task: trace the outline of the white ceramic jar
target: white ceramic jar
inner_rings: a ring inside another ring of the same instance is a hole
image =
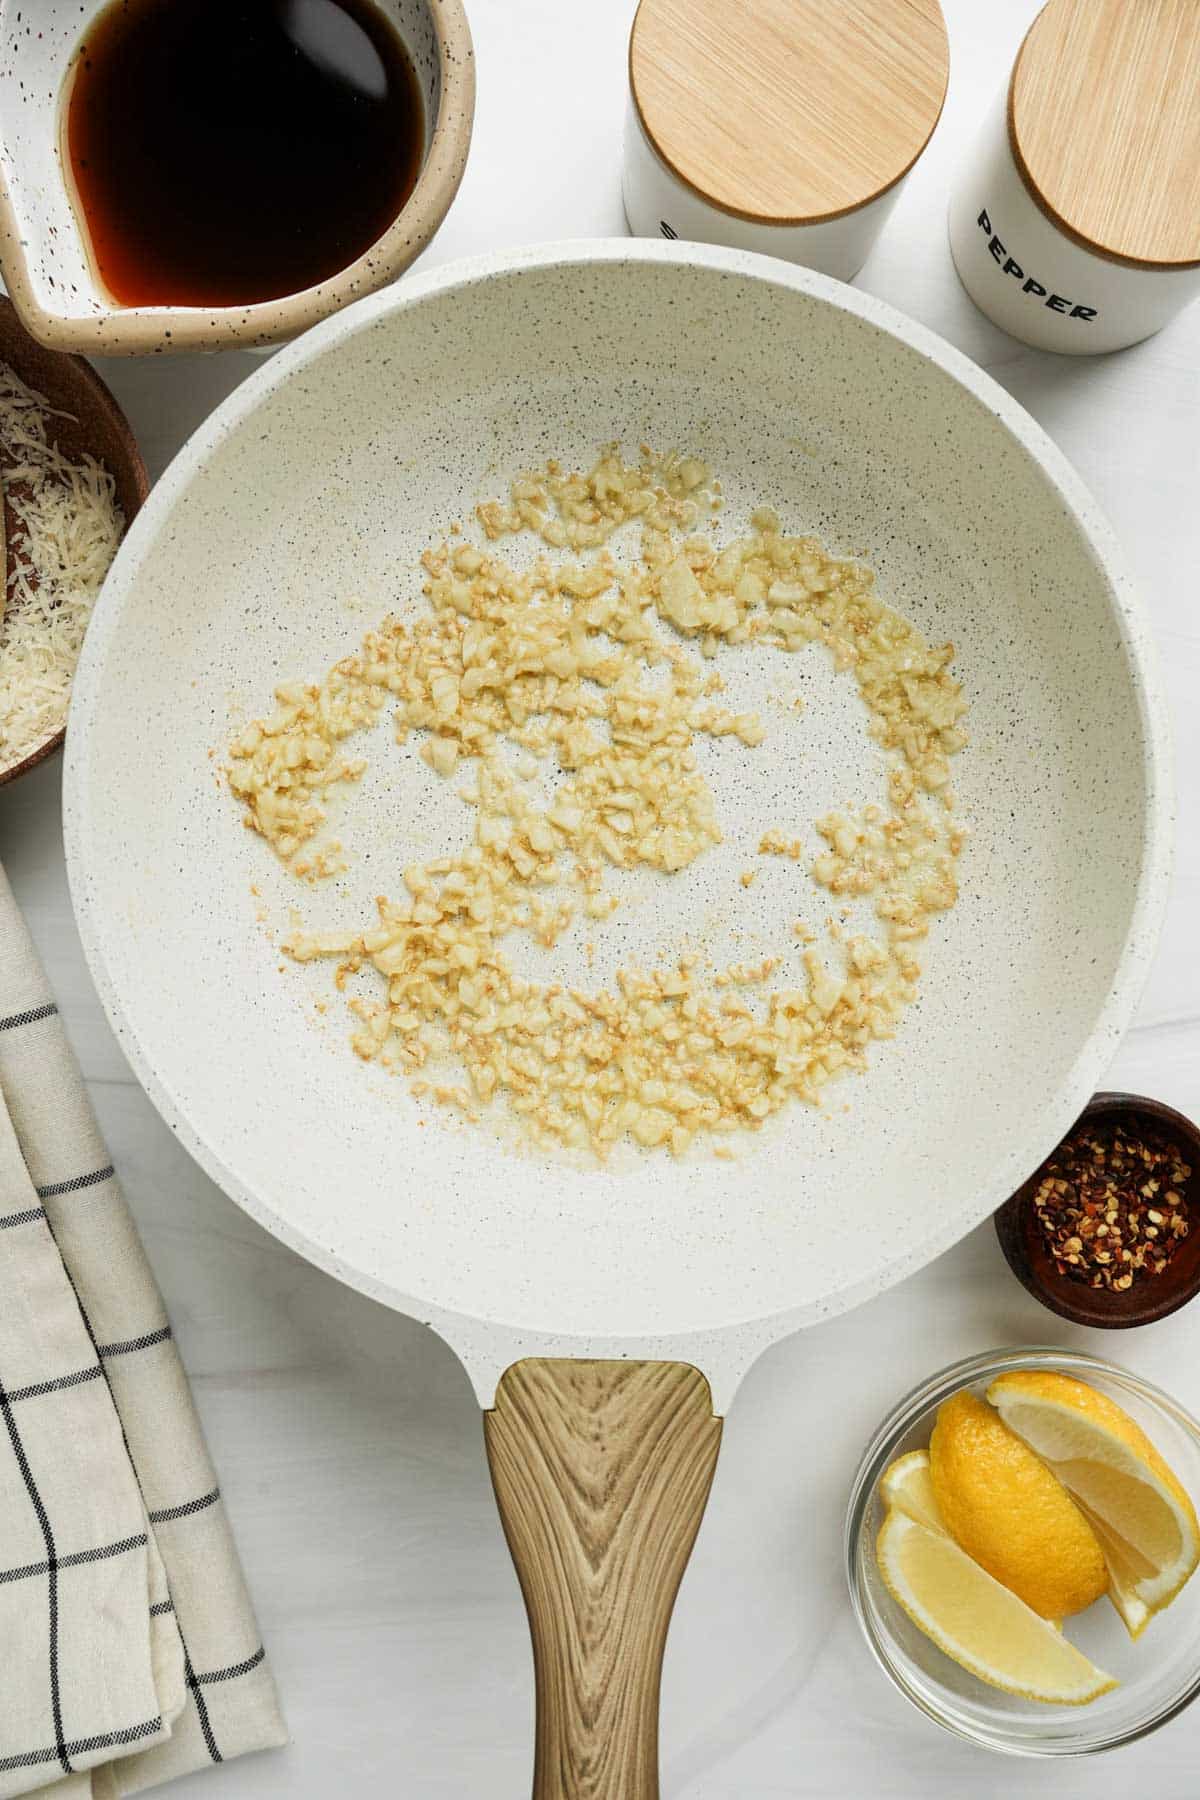
[[[630,41],[630,100],[625,134],[623,192],[627,220],[634,235],[719,243],[783,257],[848,281],[858,272],[938,120],[948,81],[948,47],[939,0],[741,0],[641,0]]]
[[[952,194],[949,211],[950,248],[963,285],[982,310],[1011,334],[1036,347],[1071,354],[1099,353],[1128,346],[1156,332],[1200,292],[1200,0],[1049,0],[1021,46],[1008,86],[992,110]]]

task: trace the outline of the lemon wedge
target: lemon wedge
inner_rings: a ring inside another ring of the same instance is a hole
[[[1083,1610],[1108,1591],[1109,1577],[1103,1552],[1094,1530],[1061,1481],[992,1408],[966,1389],[941,1404],[930,1442],[930,1478],[936,1505],[947,1531],[969,1556],[1046,1620],[1058,1620]]]
[[[928,1529],[945,1532],[945,1527],[934,1494],[930,1472],[930,1460],[928,1450],[918,1449],[902,1456],[889,1465],[880,1479],[880,1495],[886,1508],[898,1510]]]
[[[889,1465],[880,1479],[880,1492],[885,1508],[898,1510],[930,1530],[946,1533],[946,1527],[941,1515],[933,1489],[928,1450],[920,1449],[904,1455]],[[1049,1622],[1057,1629],[1061,1629],[1061,1619],[1051,1618]]]
[[[888,1513],[877,1541],[877,1565],[889,1592],[914,1623],[948,1656],[982,1681],[1007,1692],[1041,1703],[1083,1706],[1117,1685],[1114,1679],[1089,1661],[1069,1640],[975,1562],[944,1532],[928,1528],[897,1507]]]
[[[1139,1584],[1155,1571],[1139,1554],[1113,1534],[1081,1502],[1081,1509],[1089,1518],[1102,1549],[1109,1572],[1109,1598],[1131,1637],[1137,1639],[1155,1614],[1139,1594]]]
[[[1022,1371],[997,1377],[987,1394],[1008,1427],[1043,1460],[1092,1521],[1111,1575],[1110,1596],[1131,1635],[1137,1637],[1155,1614],[1171,1602],[1200,1563],[1200,1526],[1193,1503],[1177,1478],[1140,1426],[1106,1394],[1075,1378],[1049,1371]]]

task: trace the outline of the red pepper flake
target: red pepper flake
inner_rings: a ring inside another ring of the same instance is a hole
[[[1090,1286],[1125,1290],[1141,1279],[1161,1274],[1189,1231],[1189,1206],[1182,1190],[1192,1172],[1176,1145],[1147,1127],[1103,1119],[1076,1127],[1044,1166],[1035,1196],[1036,1214],[1058,1273]]]

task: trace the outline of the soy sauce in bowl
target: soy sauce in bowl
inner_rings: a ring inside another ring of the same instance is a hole
[[[116,303],[128,306],[226,306],[274,300],[318,284],[353,262],[392,224],[414,188],[424,152],[425,124],[418,80],[399,35],[371,0],[118,0],[99,14],[78,49],[65,107],[65,148],[96,271]]]

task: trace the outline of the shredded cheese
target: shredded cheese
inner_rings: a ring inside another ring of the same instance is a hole
[[[63,454],[49,439],[46,420],[55,413],[45,397],[24,385],[9,366],[0,362],[0,458],[7,518],[12,524],[3,579],[3,606],[0,610],[0,774],[45,744],[65,724],[72,680],[92,608],[120,540],[124,522],[110,471],[87,453],[75,461]]]

